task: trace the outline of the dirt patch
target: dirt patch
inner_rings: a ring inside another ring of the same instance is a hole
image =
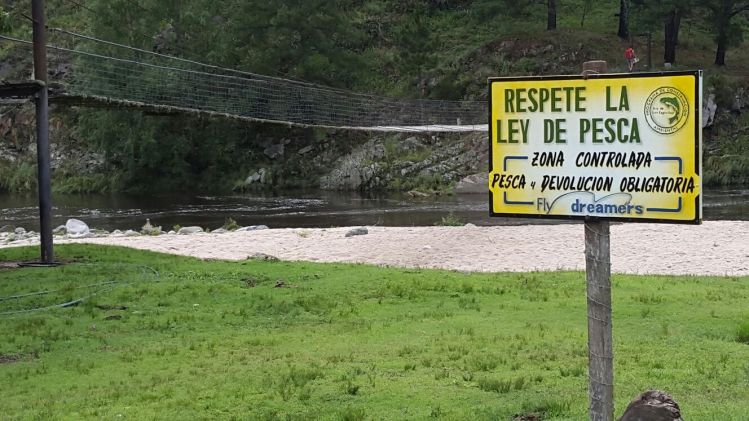
[[[114,305],[96,304],[95,307],[102,310],[127,310],[129,306],[119,305]]]
[[[73,260],[60,260],[52,263],[44,263],[37,261],[0,261],[0,270],[7,270],[24,268],[33,267],[53,267],[76,262]]]
[[[270,282],[270,278],[269,278],[262,276],[253,276],[251,275],[246,277],[241,280],[246,288],[253,288],[263,283]]]
[[[23,355],[7,354],[0,354],[0,365],[3,364],[8,364],[17,362],[25,358],[24,357]]]
[[[6,270],[17,269],[21,267],[19,264],[23,262],[0,262],[0,270]]]

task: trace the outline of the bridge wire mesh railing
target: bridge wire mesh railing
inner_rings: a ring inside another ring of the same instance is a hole
[[[50,81],[60,84],[66,96],[168,110],[204,112],[234,118],[282,123],[291,125],[390,131],[486,131],[486,102],[476,101],[448,101],[390,98],[354,92],[298,81],[255,74],[160,54],[59,29],[52,31],[58,44],[76,47],[70,48],[48,45],[50,61],[71,63],[72,68]],[[0,35],[0,41],[24,44],[31,51],[30,42]],[[61,37],[74,37],[78,42],[72,42]]]

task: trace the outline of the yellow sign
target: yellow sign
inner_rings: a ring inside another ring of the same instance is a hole
[[[693,223],[701,223],[701,71],[660,73],[606,74],[587,77],[569,76],[512,78],[494,78],[489,81],[490,112],[489,135],[491,141],[489,184],[492,216],[510,216],[574,219],[601,218],[627,221]]]

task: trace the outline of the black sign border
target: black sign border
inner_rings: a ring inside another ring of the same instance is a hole
[[[492,147],[494,140],[492,128],[492,83],[499,82],[538,81],[565,80],[611,79],[634,78],[664,76],[694,76],[695,95],[694,116],[696,137],[695,142],[695,173],[700,176],[700,194],[695,197],[695,218],[688,220],[680,220],[653,218],[603,217],[584,215],[579,216],[569,215],[552,215],[505,213],[496,213],[493,209],[494,198],[491,189],[489,189],[489,217],[501,217],[535,219],[546,219],[584,221],[600,221],[623,222],[681,224],[698,225],[702,223],[702,210],[700,199],[703,189],[701,170],[702,162],[700,154],[702,141],[701,113],[702,93],[700,89],[700,81],[702,77],[702,70],[691,70],[687,71],[650,72],[628,73],[609,73],[582,75],[521,76],[501,77],[488,78],[488,129],[489,163],[488,170],[490,174],[493,169]]]

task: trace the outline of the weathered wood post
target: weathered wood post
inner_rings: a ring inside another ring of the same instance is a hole
[[[44,86],[39,91],[36,96],[36,114],[38,187],[40,222],[40,234],[41,262],[46,263],[54,263],[51,217],[51,181],[49,136],[47,70],[46,35],[44,5],[44,0],[32,0],[34,74],[35,79],[44,82]]]
[[[613,348],[610,263],[610,226],[607,220],[586,219],[584,223],[587,295],[588,339],[589,359],[589,412],[591,421],[613,421],[614,413],[613,388]],[[583,63],[583,75],[607,73],[607,63],[603,61],[590,61]]]

